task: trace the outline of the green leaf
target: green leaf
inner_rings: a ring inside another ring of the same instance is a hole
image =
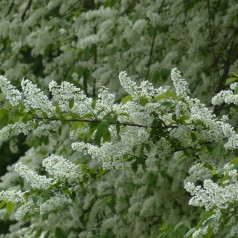
[[[24,119],[27,119],[27,113],[25,112],[16,112],[12,115],[11,120],[13,123],[20,121],[24,121]]]
[[[74,202],[76,198],[76,194],[75,191],[71,191],[73,192],[69,194],[70,197]]]
[[[226,84],[232,83],[238,81],[238,77],[234,78],[235,77],[231,78],[230,78],[226,80]]]
[[[73,131],[79,128],[87,128],[87,124],[86,126],[85,122],[74,122],[71,127],[70,130],[71,131]]]
[[[116,129],[118,138],[121,139],[120,134],[120,124],[118,123],[116,123]]]
[[[229,163],[232,164],[237,164],[238,162],[238,157],[234,159]]]
[[[109,125],[107,121],[104,120],[100,122],[97,129],[95,136],[95,143],[100,146],[101,144],[101,140],[103,137],[104,141],[109,141],[111,140],[109,128]]]
[[[210,227],[208,233],[203,237],[206,238],[211,238],[211,237],[213,233],[213,231]]]
[[[0,129],[1,129],[6,126],[8,125],[9,121],[9,111],[2,109],[0,109]]]
[[[238,78],[238,74],[234,72],[230,72],[230,74],[229,72],[230,76],[232,76]]]
[[[7,202],[3,200],[0,204],[0,210]]]
[[[193,142],[197,141],[197,137],[195,133],[191,132],[191,137]]]
[[[69,99],[69,108],[72,109],[74,105],[74,98],[70,98],[72,99]]]
[[[67,237],[64,232],[60,227],[56,227],[55,230],[55,237],[58,238],[66,238]]]
[[[205,211],[201,213],[201,217],[203,221],[208,219],[209,218],[214,214],[213,210],[209,211]]]
[[[164,231],[168,230],[170,226],[169,225],[165,223],[165,224],[162,225],[159,230]]]
[[[149,101],[146,97],[140,97],[140,105],[145,106]]]
[[[93,117],[93,114],[89,113],[87,114],[86,114],[81,118],[84,119],[85,119]],[[77,117],[77,114],[76,115]]]
[[[50,234],[50,230],[48,230],[44,235],[44,237],[42,238],[49,238]]]
[[[131,95],[128,95],[122,99],[121,102],[123,104],[127,103],[127,102],[132,100],[133,99]]]
[[[180,222],[175,226],[174,231],[178,230],[180,227],[184,226],[184,223],[182,222]]]
[[[6,206],[6,209],[9,215],[13,212],[15,205],[13,202],[9,201]]]
[[[57,114],[61,114],[61,112],[62,112],[60,107],[57,105],[55,110]]]
[[[42,228],[37,228],[35,232],[34,233],[34,238],[39,238],[42,232]]]
[[[186,233],[184,237],[187,238],[191,238],[193,233],[194,233],[196,229],[194,228],[191,229]]]
[[[167,99],[172,98],[176,100],[179,98],[174,92],[166,92],[166,93],[159,95],[154,98],[154,100],[158,101],[162,99]]]
[[[154,71],[150,73],[149,76],[149,81],[156,82],[158,82],[160,80],[161,74],[160,76],[160,71]]]
[[[46,146],[49,142],[49,137],[47,136],[41,136],[40,138],[43,144],[44,143]]]
[[[97,99],[95,98],[92,103],[92,108],[94,109],[96,106]]]

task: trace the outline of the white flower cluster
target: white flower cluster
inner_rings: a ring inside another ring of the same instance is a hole
[[[61,156],[60,156],[53,154],[43,160],[42,164],[45,168],[48,173],[55,179],[60,180],[64,180],[66,179],[70,181],[68,182],[71,182],[79,180],[82,176],[81,170],[79,166],[66,159]]]
[[[37,128],[34,130],[33,131],[33,135],[36,136],[44,136],[42,135],[46,136],[50,134],[51,132],[56,131],[57,131],[62,124],[60,121],[52,121],[47,124],[45,122],[41,121],[40,121]]]
[[[192,166],[189,170],[189,175],[185,180],[184,182],[185,184],[189,182],[194,183],[195,183],[199,180],[203,180],[210,179],[211,177],[211,170],[210,170],[207,168],[201,163],[197,163],[193,165]]]
[[[234,149],[238,148],[238,136],[235,131],[234,128],[223,120],[218,120],[214,114],[207,108],[197,99],[190,99],[186,102],[188,102],[190,110],[190,117],[185,121],[189,124],[195,124],[200,121],[201,122],[205,125],[206,129],[200,130],[202,131],[197,134],[201,139],[206,140],[220,142],[227,138],[228,140],[226,144],[223,146],[227,149]]]
[[[133,96],[137,96],[138,95],[137,86],[135,82],[130,79],[127,75],[127,73],[123,71],[119,73],[119,80],[121,85],[125,90],[127,93]]]
[[[5,191],[0,191],[0,201],[3,200],[9,202],[7,201],[17,202],[15,203],[22,202],[25,200],[24,197],[24,193],[18,190],[9,190]]]
[[[28,121],[27,123],[17,122],[13,124],[10,124],[4,127],[0,130],[0,143],[6,141],[12,137],[17,135],[21,133],[25,134],[23,135],[28,135],[30,131],[34,128],[34,122],[32,121]]]
[[[25,104],[27,110],[33,109],[37,109],[40,114],[43,112],[50,116],[54,115],[55,108],[49,100],[47,96],[34,84],[29,80],[28,79],[24,79],[21,81],[21,85],[23,92],[24,96],[25,96],[24,100],[24,104]]]
[[[195,186],[193,183],[189,182],[185,184],[185,189],[189,192],[190,192],[193,197],[190,199],[189,204],[195,206],[202,207],[204,206],[206,210],[209,210],[215,207],[217,207],[221,209],[226,209],[230,206],[228,205],[235,202],[238,200],[238,188],[237,184],[230,184],[224,187],[225,188],[221,187],[216,183],[215,183],[210,179],[206,180],[204,180],[203,185],[203,187],[199,186]]]
[[[122,129],[120,134],[121,140],[116,139],[115,141],[103,143],[100,147],[82,142],[76,142],[72,143],[72,148],[75,150],[82,151],[84,150],[92,156],[92,158],[96,159],[102,162],[102,166],[106,169],[111,169],[115,168],[120,169],[124,169],[130,167],[134,160],[132,161],[123,160],[122,157],[129,155],[139,154],[140,144],[148,142],[149,137],[149,133],[143,128],[127,127],[126,129]],[[137,146],[137,150],[133,151],[133,147]]]
[[[103,87],[100,91],[98,95],[98,99],[97,99],[95,107],[93,111],[97,116],[97,118],[101,119],[106,115],[112,111],[113,111],[115,102],[115,95],[109,93],[107,89]]]
[[[175,86],[176,93],[177,95],[183,97],[183,98],[190,97],[188,96],[190,92],[188,88],[188,83],[181,77],[181,73],[176,69],[178,68],[174,68],[173,70],[172,68],[171,74],[171,78],[173,82],[174,88]]]
[[[16,172],[18,172],[20,176],[21,176],[26,179],[27,182],[30,183],[31,187],[34,188],[44,190],[46,190],[50,188],[54,182],[55,181],[51,178],[47,178],[46,176],[39,175],[34,171],[30,169],[25,165],[21,162],[20,162],[16,164],[15,167]]]
[[[130,79],[127,75],[127,73],[123,71],[119,73],[119,80],[121,85],[125,90],[125,91],[133,97],[133,99],[137,99],[140,97],[145,97],[150,99],[159,95],[167,92],[167,89],[160,87],[155,89],[151,83],[147,81],[143,81],[140,86],[137,86],[135,82]]]
[[[171,179],[175,165],[171,166],[172,162],[167,158],[172,158],[175,163],[182,167],[183,155],[176,161],[174,150],[178,148],[178,155],[181,149],[189,147],[196,148],[195,154],[191,155],[199,157],[202,153],[209,154],[205,149],[200,152],[197,148],[201,149],[200,141],[220,143],[223,147],[232,149],[237,148],[237,136],[233,127],[228,124],[225,117],[221,120],[217,119],[199,100],[193,99],[188,96],[189,92],[186,82],[182,79],[178,70],[174,69],[171,76],[176,90],[177,96],[163,88],[156,89],[148,82],[142,82],[139,87],[129,78],[125,72],[121,72],[119,76],[121,83],[130,94],[119,103],[115,103],[115,98],[105,87],[100,91],[97,99],[88,98],[81,89],[68,82],[64,82],[59,85],[53,81],[49,84],[49,89],[52,93],[52,101],[48,100],[41,90],[27,80],[23,81],[23,91],[25,98],[23,102],[32,114],[40,115],[39,110],[47,114],[49,120],[45,119],[39,122],[39,116],[35,120],[25,123],[19,122],[9,125],[1,130],[0,134],[4,140],[16,135],[20,132],[27,134],[32,131],[31,137],[46,135],[53,139],[43,153],[45,156],[41,157],[42,164],[49,177],[37,174],[32,168],[25,165],[23,160],[15,165],[16,172],[26,180],[33,189],[33,193],[39,190],[44,190],[35,203],[31,193],[27,201],[23,201],[22,205],[16,212],[16,219],[21,220],[27,212],[37,213],[43,215],[75,202],[67,197],[67,192],[75,189],[74,185],[79,183],[86,177],[80,166],[65,158],[70,154],[75,161],[77,156],[86,152],[106,170],[114,169],[127,171],[130,175],[131,167],[136,168],[138,172],[133,183],[139,185],[145,168],[152,173],[158,174],[158,163],[162,173],[158,175],[160,179],[155,178],[154,183],[160,183],[161,179],[169,185],[174,192],[180,182]],[[195,206],[204,207],[207,211],[215,207],[219,210],[229,208],[229,202],[235,202],[238,196],[236,181],[237,175],[236,171],[231,169],[227,173],[230,179],[221,185],[211,180],[210,170],[198,163],[189,169],[190,175],[185,181],[185,189],[192,194],[189,204]],[[139,211],[140,217],[147,217],[154,212],[153,207],[157,206],[157,197],[152,195],[140,204],[140,199],[135,195],[129,203],[133,203],[128,210],[130,219],[134,218],[134,214]],[[108,184],[104,182],[97,184],[97,191],[99,195],[103,193]],[[194,237],[207,232],[206,227],[194,233]],[[91,214],[96,217],[100,205],[96,204]],[[204,187],[195,185],[197,181],[204,181]],[[58,139],[56,134],[50,135],[52,131],[60,131]],[[137,195],[147,193],[142,189]],[[34,95],[27,92],[32,88]],[[56,104],[61,110],[56,110]],[[137,227],[138,233],[142,230]],[[70,128],[71,121],[74,121]],[[77,151],[72,153],[72,149]],[[140,170],[142,175],[138,175]],[[69,184],[74,184],[71,188]],[[29,99],[30,95],[33,99]]]
[[[218,183],[213,182],[210,178],[212,173],[211,169],[209,177],[209,169],[205,168],[200,169],[202,166],[202,164],[197,164],[191,167],[189,171],[190,175],[185,181],[185,189],[190,192],[193,197],[192,197],[189,202],[191,205],[203,207],[204,205],[206,210],[209,210],[215,207],[222,209],[226,209],[233,203],[238,200],[238,182],[237,184],[238,175],[237,171],[232,164],[229,163],[224,165],[222,169],[220,169],[221,173],[224,177],[221,187]],[[203,187],[199,185],[195,186],[197,180],[203,181]],[[198,169],[199,172],[196,172],[196,169]],[[195,172],[195,177],[194,175]]]
[[[22,96],[21,92],[16,89],[4,76],[0,76],[0,87],[5,96],[8,101],[9,99],[10,104],[14,106],[19,104],[22,98]]]
[[[16,220],[19,221],[23,219],[26,213],[28,213],[28,212],[32,214],[30,215],[34,214],[35,211],[37,211],[36,204],[31,200],[26,202],[23,205],[17,208],[15,215]]]
[[[214,234],[218,234],[221,226],[225,226],[229,227],[229,231],[225,237],[234,237],[235,234],[238,234],[237,229],[230,229],[230,227],[236,226],[237,220],[232,214],[236,213],[236,204],[238,200],[238,175],[237,171],[234,166],[233,162],[226,164],[220,169],[216,171],[217,175],[221,176],[218,182],[211,181],[212,174],[214,174],[215,170],[210,170],[210,178],[209,177],[209,169],[203,168],[205,173],[199,174],[200,169],[196,172],[194,177],[194,173],[195,168],[203,165],[195,165],[194,168],[189,171],[190,175],[185,181],[185,188],[192,196],[189,202],[190,205],[201,207],[204,207],[206,211],[208,211],[212,214],[206,218],[201,225],[201,227],[194,232],[192,237],[203,237],[209,227],[213,229]],[[196,186],[195,184],[198,180],[203,182],[203,186],[199,185]],[[229,218],[227,221],[227,216]]]
[[[235,94],[234,92],[237,88],[238,87],[238,83],[234,83],[230,85],[230,89],[232,90],[223,90],[216,95],[212,98],[212,104],[215,105],[219,105],[224,102],[228,104],[233,104],[238,105],[238,94]]]
[[[56,210],[57,209],[66,209],[66,206],[71,205],[72,205],[72,200],[65,196],[61,194],[56,194],[56,195],[45,201],[44,203],[40,204],[39,209],[41,214],[49,213]]]
[[[53,97],[52,101],[57,103],[61,109],[62,111],[67,112],[71,111],[81,116],[81,117],[85,115],[85,114],[92,113],[91,105],[92,103],[92,99],[87,97],[86,96],[80,88],[75,87],[72,83],[66,82],[62,82],[61,85],[57,85],[57,83],[53,81],[49,84],[49,89],[52,93]],[[71,108],[68,101],[73,100],[73,104]]]

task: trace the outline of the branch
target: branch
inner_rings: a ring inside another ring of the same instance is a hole
[[[98,123],[102,122],[102,120],[92,119],[94,120],[84,119],[69,119],[61,120],[58,118],[39,117],[33,117],[33,119],[42,120],[56,121],[73,122],[79,122],[94,123]],[[148,128],[148,126],[141,125],[132,123],[122,123],[116,122],[108,121],[107,120],[108,124],[112,125],[116,125],[118,124],[124,126],[128,126],[139,127]]]
[[[26,15],[30,8],[32,4],[33,0],[29,0],[27,5],[21,17],[21,20],[24,21]]]
[[[14,5],[14,0],[13,0],[9,8],[7,13],[6,13],[5,17],[10,14]]]
[[[154,32],[152,41],[151,46],[149,58],[148,63],[148,68],[146,76],[147,81],[148,79],[148,77],[150,72],[150,68],[152,60],[152,57],[154,46],[156,34],[156,29]]]
[[[79,122],[94,123],[98,123],[102,122],[102,120],[92,119],[94,120],[86,119],[68,119],[62,120],[58,118],[39,117],[38,117],[33,117],[33,119],[40,120],[58,121],[69,122]],[[129,126],[143,128],[154,128],[156,127],[151,127],[143,125],[132,123],[127,122],[123,123],[112,121],[107,121],[108,124],[113,125]],[[175,128],[178,126],[166,125],[162,120],[158,118],[158,120],[162,123],[164,128]]]
[[[129,66],[136,60],[137,57],[138,59],[138,55],[134,57],[122,70],[122,71],[126,71]]]
[[[223,88],[225,84],[226,79],[229,73],[230,68],[232,59],[232,52],[234,48],[234,44],[233,43],[235,42],[232,42],[232,43],[229,50],[228,51],[228,57],[225,63],[223,76],[222,77],[219,82],[219,85],[217,91],[216,89],[216,94],[220,92]],[[220,113],[222,109],[225,105],[225,103],[220,104],[222,105],[215,105],[214,108],[213,113],[218,116]]]
[[[213,61],[212,65],[213,67],[213,74],[214,72],[213,76],[215,73],[215,72],[219,72],[219,70],[217,70],[218,66],[217,68],[216,58],[214,46],[213,36],[212,31],[211,16],[211,11],[210,0],[207,0],[207,4],[208,16],[208,20],[209,34],[211,46]]]

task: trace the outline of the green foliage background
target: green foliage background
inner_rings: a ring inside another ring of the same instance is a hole
[[[28,78],[42,88],[48,94],[47,87],[50,81],[54,79],[58,83],[65,81],[71,82],[83,89],[86,95],[96,98],[98,89],[105,85],[117,95],[117,100],[121,99],[124,93],[116,79],[120,71],[127,71],[136,81],[147,80],[157,86],[170,84],[169,77],[171,68],[178,67],[189,81],[189,86],[194,96],[209,104],[212,96],[228,86],[225,84],[230,72],[237,72],[238,60],[238,1],[213,0],[201,1],[146,0],[142,1],[127,0],[113,1],[108,0],[62,1],[52,0],[48,1],[20,0],[16,1],[0,0],[0,74],[6,75],[15,86],[19,87],[21,78]],[[107,203],[110,208],[116,206],[115,202],[121,201],[121,207],[114,211],[120,215],[122,224],[118,228],[118,232],[123,238],[123,229],[127,226],[126,222],[131,221],[146,227],[150,227],[150,234],[145,233],[140,237],[152,237],[160,231],[160,237],[182,237],[187,229],[197,223],[199,210],[188,206],[189,195],[185,191],[181,192],[184,180],[187,175],[187,170],[193,161],[187,160],[183,154],[179,154],[177,158],[168,162],[169,173],[163,176],[149,169],[135,172],[122,173],[118,171],[109,172],[103,176],[83,193],[77,195],[87,199],[89,204],[81,204],[84,209],[77,212],[81,215],[82,227],[86,229],[89,216],[97,212],[101,205]],[[9,144],[3,144],[0,153],[0,175],[5,174],[7,165],[15,163],[18,158],[23,155],[28,148],[23,137],[18,137],[16,143],[20,149],[18,153],[11,153]],[[151,197],[163,204],[163,211],[156,217],[152,207],[143,214],[143,208]],[[222,105],[211,108],[218,117],[230,111],[237,119],[237,110],[227,106]],[[87,193],[92,195],[97,189],[98,184],[106,190],[108,194],[103,190],[94,197],[87,198]],[[99,237],[111,237],[106,228],[100,235],[95,227],[95,234]],[[110,214],[104,214],[105,227],[110,227]],[[128,200],[131,196],[135,200],[134,214]],[[0,233],[7,232],[7,224],[0,223]],[[159,218],[170,222],[157,227]],[[65,237],[60,228],[56,232],[56,237]],[[237,121],[231,119],[232,125],[237,126]],[[173,202],[168,198],[178,196]],[[38,141],[32,141],[32,146],[37,145]],[[144,205],[138,205],[140,200],[144,201]],[[136,231],[136,227],[131,226],[135,231],[127,231],[132,233]],[[131,208],[129,219],[127,212]],[[94,220],[101,220],[95,215]],[[137,210],[142,210],[140,215]],[[156,180],[160,180],[159,186]]]

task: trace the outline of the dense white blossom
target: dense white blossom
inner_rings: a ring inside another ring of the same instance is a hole
[[[0,132],[0,142],[3,142],[9,140],[10,138],[15,136],[21,133],[25,134],[23,135],[28,135],[31,130],[32,130],[34,126],[34,122],[32,121],[28,121],[27,123],[17,122],[13,124],[9,124],[1,129]]]
[[[43,160],[42,164],[45,168],[48,173],[56,179],[61,180],[63,180],[68,179],[70,182],[79,180],[81,177],[82,176],[81,171],[79,166],[75,164],[68,160],[67,160],[61,156],[56,155],[52,154],[52,155]]]
[[[14,106],[19,104],[22,98],[22,96],[21,92],[16,89],[4,76],[0,76],[0,87],[6,98],[10,103]]]
[[[66,209],[67,206],[72,205],[72,200],[61,194],[58,194],[54,196],[47,200],[43,203],[40,205],[39,210],[41,214],[48,213],[56,210],[57,209]]]
[[[36,204],[31,200],[29,201],[28,201],[18,208],[15,214],[15,217],[17,221],[19,221],[23,219],[25,215],[25,214],[29,212],[31,215],[34,214],[35,211],[37,211]]]
[[[19,191],[15,190],[9,190],[5,191],[0,191],[0,200],[3,200],[8,202],[9,201],[16,202],[20,202],[24,201],[24,192]]]
[[[172,68],[171,75],[171,79],[173,82],[173,86],[174,84],[175,90],[177,95],[186,98],[184,97],[189,97],[189,92],[190,94],[188,87],[188,83],[181,77],[181,73],[176,69],[178,68],[174,68],[173,70]]]
[[[188,205],[189,194],[183,189],[183,180],[194,185],[205,184],[197,191],[216,199],[216,191],[226,193],[229,186],[237,185],[237,171],[232,165],[222,165],[236,156],[237,142],[236,119],[237,83],[231,84],[230,89],[222,92],[213,98],[214,106],[223,103],[234,104],[223,107],[219,117],[231,108],[229,115],[219,119],[197,99],[192,99],[188,89],[188,84],[193,96],[208,102],[215,91],[219,92],[229,71],[237,71],[237,15],[238,5],[235,0],[227,1],[167,1],[155,0],[135,1],[125,0],[117,1],[97,0],[93,1],[57,0],[42,1],[2,0],[0,12],[0,48],[1,70],[17,87],[12,86],[5,80],[1,81],[3,94],[1,107],[8,112],[8,125],[0,130],[0,142],[10,140],[10,147],[14,150],[13,142],[18,139],[31,147],[19,160],[33,171],[31,175],[44,181],[38,174],[47,173],[47,177],[58,181],[46,190],[33,188],[25,195],[26,200],[16,203],[15,216],[19,222],[11,222],[9,233],[0,236],[5,238],[20,237],[88,237],[129,237],[134,238],[184,236],[205,206],[197,208]],[[227,199],[226,209],[212,208],[204,215],[213,214],[206,220],[200,220],[193,230],[192,238],[209,236],[229,238],[237,237],[237,202],[231,203]],[[0,182],[0,189],[16,189],[27,190],[32,183],[22,183],[12,165]],[[184,78],[189,79],[187,84],[176,69],[171,72],[177,96],[171,94],[169,85],[159,88],[151,85],[164,85],[169,77],[169,70],[175,66],[182,69]],[[25,81],[32,93],[18,92],[19,80],[26,75],[38,88]],[[100,144],[96,139],[99,134],[98,126],[102,120],[107,123],[107,138],[101,137]],[[0,220],[7,218],[6,209],[0,209]],[[81,180],[81,166],[90,179]],[[50,158],[50,169],[45,171],[42,161],[46,162]],[[119,81],[116,77],[120,71],[127,72],[134,81],[129,78],[126,73],[121,73]],[[119,102],[125,91],[131,95]],[[102,164],[109,170],[103,174]],[[70,178],[62,169],[70,170]],[[62,157],[59,161],[52,155]],[[125,89],[119,86],[120,80]]]
[[[43,175],[39,175],[34,171],[30,169],[25,165],[21,162],[17,163],[15,166],[16,173],[17,171],[22,177],[26,179],[26,180],[32,187],[33,188],[39,189],[46,190],[52,186],[54,182],[55,181],[51,178],[47,178],[47,177]]]
[[[42,135],[46,136],[53,132],[53,131],[57,131],[60,127],[61,126],[61,122],[59,121],[55,121],[46,123],[42,121],[40,121],[37,128],[33,131],[33,135],[36,136],[44,136]]]
[[[225,90],[224,92],[224,90],[220,92],[212,98],[212,104],[215,105],[219,105],[224,102],[228,104],[231,104],[232,103],[236,105],[238,104],[238,94],[234,94],[232,90]]]
[[[54,115],[54,112],[55,108],[49,100],[47,96],[34,84],[29,80],[27,79],[23,79],[21,82],[21,84],[24,96],[25,96],[24,101],[25,105],[28,110],[32,109],[30,108],[37,109],[41,112],[45,112],[48,116],[50,116]]]
[[[80,116],[84,116],[84,115],[89,113],[93,113],[92,108],[91,110],[92,99],[87,97],[84,93],[80,88],[78,88],[71,83],[67,82],[63,82],[61,85],[57,85],[54,81],[52,81],[49,86],[49,88],[52,93],[53,97],[53,101],[57,103],[60,107],[62,111],[68,111],[73,110],[71,111],[80,115]],[[69,101],[72,100],[73,104],[71,107]]]
[[[13,124],[9,124],[0,130],[1,140],[3,142],[22,133],[32,138],[46,136],[50,139],[44,142],[47,149],[40,144],[38,152],[42,155],[39,162],[32,164],[28,164],[28,159],[23,159],[15,165],[15,171],[26,180],[23,188],[31,187],[42,193],[37,200],[31,193],[25,200],[21,200],[20,206],[15,209],[15,218],[21,222],[27,213],[34,218],[37,214],[43,217],[51,213],[47,219],[58,222],[60,209],[65,207],[72,209],[80,203],[83,210],[90,208],[90,221],[95,220],[102,207],[103,199],[99,199],[92,205],[94,197],[89,195],[87,204],[78,197],[78,187],[94,186],[90,180],[102,172],[97,172],[98,166],[103,170],[110,171],[119,171],[135,186],[146,183],[153,188],[157,184],[161,187],[159,195],[153,190],[152,194],[146,194],[147,187],[125,192],[119,185],[113,184],[120,178],[114,178],[98,181],[96,186],[97,196],[105,196],[118,185],[116,210],[128,209],[128,221],[132,222],[138,236],[142,231],[140,218],[152,218],[156,209],[161,208],[162,203],[170,204],[170,199],[164,200],[164,194],[168,197],[175,191],[181,190],[184,179],[184,189],[192,195],[189,205],[205,208],[208,212],[216,207],[212,217],[214,221],[218,219],[222,209],[230,209],[230,205],[235,203],[238,199],[237,186],[237,171],[230,166],[224,166],[222,175],[230,177],[224,181],[222,186],[212,180],[212,171],[209,166],[216,164],[208,161],[223,155],[229,160],[232,155],[231,151],[238,147],[238,137],[236,131],[228,122],[228,116],[224,116],[220,120],[203,104],[198,100],[190,97],[186,81],[182,79],[179,70],[173,69],[171,75],[177,96],[165,87],[155,89],[153,85],[147,81],[142,81],[139,86],[127,76],[126,72],[119,73],[119,80],[129,95],[120,102],[116,102],[116,98],[106,87],[100,87],[98,97],[94,99],[86,96],[84,92],[73,84],[68,82],[57,83],[53,81],[49,84],[49,89],[52,94],[51,100],[39,89],[28,80],[23,81],[22,85],[24,97],[23,106],[30,115],[25,122],[19,121]],[[101,232],[117,227],[120,220],[106,218]],[[227,149],[220,155],[209,153],[203,142]],[[187,160],[190,167],[180,167],[181,161],[185,160],[186,155],[182,151],[191,148],[195,151],[190,153],[192,160]],[[203,226],[194,231],[193,237],[201,237],[208,232],[208,227]],[[82,158],[92,159],[91,167],[86,169]],[[124,203],[120,201],[126,193],[131,195],[130,201]],[[218,222],[213,222],[211,226],[215,233],[220,229]],[[177,210],[171,210],[176,220],[179,216]],[[204,163],[197,162],[192,165],[194,158],[200,158]],[[106,207],[105,214],[112,214],[111,207]],[[42,171],[42,166],[47,175],[40,175]],[[203,182],[203,186],[195,184],[199,181]],[[186,179],[185,176],[188,170],[190,174]],[[120,234],[125,234],[118,227]],[[152,178],[148,180],[149,173]],[[76,217],[74,221],[78,225]],[[205,163],[210,164],[207,168]],[[174,175],[178,169],[179,173]]]
[[[123,130],[122,130],[120,135],[122,140],[117,140],[113,142],[107,142],[103,143],[101,147],[96,146],[91,144],[87,144],[82,142],[74,142],[71,147],[75,150],[82,151],[86,150],[86,152],[90,154],[93,158],[103,162],[101,163],[105,169],[118,168],[129,168],[134,161],[134,160],[130,161],[126,159],[123,162],[123,157],[128,155],[139,154],[139,148],[133,152],[134,148],[139,144],[144,143],[148,141],[149,135],[144,128],[129,127]]]

